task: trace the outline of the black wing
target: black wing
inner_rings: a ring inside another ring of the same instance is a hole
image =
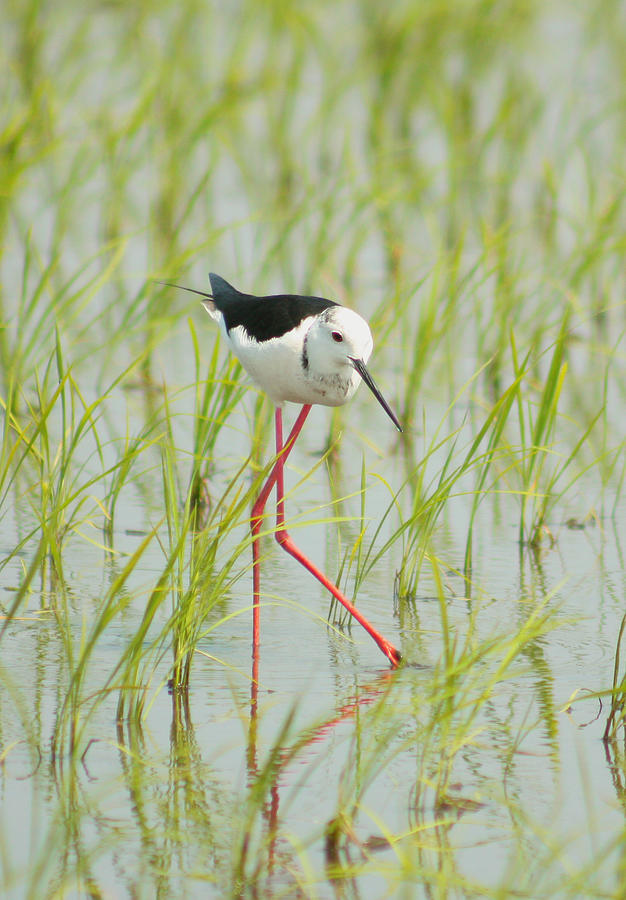
[[[211,273],[210,278],[213,298],[216,308],[223,314],[225,326],[228,331],[237,326],[242,326],[250,337],[259,342],[279,337],[296,327],[307,317],[317,315],[327,308],[338,305],[336,302],[321,297],[287,294],[264,296],[257,296],[240,292],[218,275]]]

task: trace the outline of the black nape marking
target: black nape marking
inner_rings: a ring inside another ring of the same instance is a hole
[[[308,371],[309,365],[308,351],[307,347],[308,337],[308,332],[304,337],[301,358],[301,364],[304,371]]]
[[[227,331],[241,325],[250,337],[257,341],[261,342],[280,337],[300,324],[305,318],[317,315],[330,307],[339,305],[334,301],[319,297],[288,294],[261,296],[241,293],[221,277],[211,273],[210,278],[215,306],[222,313]],[[302,360],[304,368],[308,367],[308,357],[305,364],[306,346],[303,350]]]

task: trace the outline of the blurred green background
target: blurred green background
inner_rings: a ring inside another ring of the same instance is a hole
[[[566,730],[564,709],[577,690],[610,691],[624,594],[626,134],[626,6],[618,0],[398,0],[85,3],[4,0],[0,13],[0,398],[3,420],[0,472],[2,755],[1,883],[4,897],[128,896],[541,897],[623,897],[624,757],[619,744],[598,753],[606,716],[587,732]],[[375,659],[323,629],[326,600],[267,549],[268,619],[262,703],[249,706],[249,553],[246,518],[260,473],[271,455],[269,403],[247,384],[190,296],[154,284],[162,278],[205,290],[210,269],[247,292],[313,292],[353,306],[370,320],[376,345],[371,370],[406,427],[397,441],[363,390],[346,409],[320,413],[292,465],[302,479],[292,508],[315,551],[409,658],[428,665],[379,682]],[[345,739],[307,767],[288,770],[320,724]],[[613,697],[613,734],[622,727],[620,691]]]

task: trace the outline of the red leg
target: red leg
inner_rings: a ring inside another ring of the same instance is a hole
[[[280,479],[280,494],[284,493],[282,488],[284,463],[290,452],[296,439],[302,428],[312,405],[304,405],[293,427],[288,439],[287,444],[283,450],[282,437],[282,412],[280,407],[276,407],[275,416],[276,440],[278,458],[252,509],[251,518],[251,528],[253,541],[253,658],[258,659],[258,652],[260,636],[260,559],[259,536],[262,526],[265,506],[270,493],[274,485]]]
[[[278,406],[276,412],[276,447],[278,458],[267,484],[275,480],[277,489],[277,528],[275,536],[279,544],[315,576],[366,630],[389,660],[393,666],[397,666],[401,659],[399,651],[378,632],[360,612],[338,589],[302,552],[294,543],[284,527],[284,464],[288,456],[310,410],[310,406],[304,406],[289,436],[287,444],[283,453],[282,438],[282,413]]]

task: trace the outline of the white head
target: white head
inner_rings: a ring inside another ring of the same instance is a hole
[[[373,340],[368,323],[357,312],[342,306],[334,306],[328,308],[311,323],[305,338],[304,352],[309,370],[314,377],[330,378],[337,377],[350,383],[346,395],[346,400],[354,393],[361,379],[367,384],[398,429],[402,430],[399,421],[387,403],[367,370],[366,366],[373,349]]]
[[[359,359],[366,363],[370,358],[373,347],[373,341],[369,325],[359,314],[350,309],[340,306],[335,306],[327,309],[313,321],[306,335],[306,347],[311,370],[317,373],[329,375],[340,374],[353,370],[353,359]]]

